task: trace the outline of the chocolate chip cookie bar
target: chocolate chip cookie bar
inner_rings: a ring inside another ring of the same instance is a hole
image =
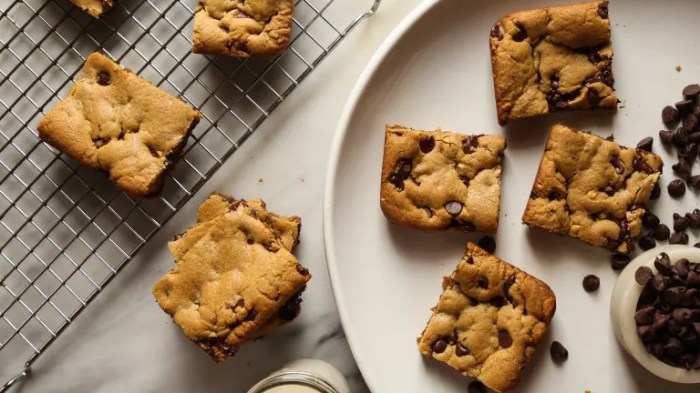
[[[605,247],[610,250],[626,254],[632,251],[641,230],[641,219],[646,211],[645,204],[650,198],[653,189],[661,174],[663,163],[658,155],[643,150],[623,147],[614,142],[558,124],[552,127],[525,212],[522,219],[525,224],[559,234],[572,236],[592,245]]]
[[[250,210],[257,218],[266,223],[267,226],[275,231],[282,247],[293,253],[298,244],[301,227],[301,220],[298,216],[283,217],[271,212],[267,211],[266,204],[261,199],[254,199],[245,202]],[[286,302],[275,315],[271,317],[258,329],[250,335],[250,339],[258,338],[271,332],[296,318],[301,310],[301,300],[302,289]],[[236,207],[239,201],[231,197],[214,192],[198,209],[197,218],[197,225],[224,215]]]
[[[510,120],[520,119],[553,112],[571,111],[592,108],[616,108],[618,101],[614,93],[614,80],[611,68],[613,53],[610,37],[610,22],[608,16],[608,0],[586,3],[516,12],[503,17],[494,25],[489,38],[498,118],[499,124],[504,125]]]
[[[424,355],[445,363],[466,376],[475,378],[494,391],[501,392],[509,391],[517,385],[522,371],[532,358],[538,343],[546,332],[556,309],[556,297],[547,284],[483,250],[473,243],[469,243],[464,256],[451,276],[443,279],[443,292],[425,329],[418,340],[419,351]]]
[[[169,248],[176,261],[176,266],[155,285],[153,293],[160,306],[186,334],[217,362],[223,362],[238,351],[240,345],[268,333],[297,316],[299,312],[300,295],[311,276],[284,245],[281,233],[275,228],[272,218],[261,201],[252,203],[214,196],[203,205],[198,214],[199,223],[168,244]],[[288,224],[296,220],[278,217],[277,221],[285,223],[285,228],[292,228]],[[287,234],[294,245],[298,237],[298,232]],[[220,209],[227,204],[227,212]]]
[[[246,57],[260,55],[276,55],[284,51],[289,42],[292,28],[293,0],[200,0],[194,16],[193,52],[198,53]]]
[[[128,193],[135,196],[148,196],[158,192],[167,169],[177,157],[189,134],[201,118],[201,113],[98,53],[94,53],[88,57],[81,74],[65,99],[59,102],[41,121],[38,126],[39,137],[83,165],[108,172],[111,180]]]
[[[409,129],[401,126],[386,126],[384,158],[381,179],[380,205],[385,216],[391,221],[400,225],[423,229],[495,232],[499,223],[501,159],[507,143],[503,137],[494,135],[476,135],[470,136],[438,130],[430,132]]]
[[[90,15],[96,18],[100,18],[102,14],[106,13],[111,10],[115,2],[112,0],[71,0],[71,2],[82,9]]]

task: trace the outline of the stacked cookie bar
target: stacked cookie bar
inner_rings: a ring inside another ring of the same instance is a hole
[[[242,344],[267,334],[295,318],[300,310],[301,294],[311,276],[292,254],[298,240],[301,223],[299,217],[284,217],[268,212],[262,200],[237,200],[214,193],[200,206],[196,225],[168,244],[177,265],[154,286],[153,293],[162,309],[171,316],[187,336],[219,363],[234,355]]]

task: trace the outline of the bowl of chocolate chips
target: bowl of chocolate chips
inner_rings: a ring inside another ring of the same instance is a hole
[[[672,245],[652,249],[639,255],[620,274],[613,289],[611,304],[611,315],[616,336],[623,348],[644,367],[655,375],[667,380],[680,383],[700,383],[700,248]]]

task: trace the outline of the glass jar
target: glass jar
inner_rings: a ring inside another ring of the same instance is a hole
[[[327,362],[315,359],[301,359],[289,363],[284,366],[253,386],[247,393],[350,393],[350,389],[346,379],[340,372]]]

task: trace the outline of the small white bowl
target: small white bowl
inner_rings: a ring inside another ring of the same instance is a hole
[[[637,334],[637,329],[634,317],[638,300],[644,286],[638,284],[635,280],[635,272],[641,266],[649,266],[653,272],[657,273],[653,263],[656,257],[662,252],[667,253],[673,263],[682,258],[686,258],[693,262],[700,262],[700,248],[687,246],[669,245],[654,248],[639,255],[622,271],[617,280],[613,289],[611,301],[611,316],[615,334],[619,342],[625,350],[645,368],[659,377],[669,381],[687,384],[700,383],[700,370],[688,370],[668,365],[657,359],[646,350]]]

